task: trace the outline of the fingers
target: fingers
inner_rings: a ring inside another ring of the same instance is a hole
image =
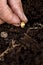
[[[21,0],[9,0],[9,3],[12,9],[19,17],[22,21],[27,22],[28,21],[25,15],[24,14],[21,2]]]
[[[0,19],[0,24],[3,24],[4,22],[4,21]]]
[[[0,13],[1,16],[0,17],[2,20],[10,24],[14,24],[13,25],[21,23],[20,22],[20,21],[19,17],[15,15],[7,5],[5,5],[2,9]]]

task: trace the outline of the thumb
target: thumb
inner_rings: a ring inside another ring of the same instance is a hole
[[[12,25],[20,23],[20,19],[18,18],[19,17],[14,14],[13,13],[9,7],[10,6],[6,5],[1,9],[0,16],[1,14],[0,18],[4,21],[10,24],[14,24]]]

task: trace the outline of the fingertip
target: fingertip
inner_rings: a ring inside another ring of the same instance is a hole
[[[24,21],[26,24],[28,21],[28,20],[23,11],[20,10],[16,11],[16,12],[21,21]]]
[[[18,16],[14,15],[12,19],[12,21],[15,25],[16,24],[20,23],[20,20]]]
[[[23,16],[23,20],[26,24],[28,21],[28,20],[26,16],[25,17],[25,13]]]

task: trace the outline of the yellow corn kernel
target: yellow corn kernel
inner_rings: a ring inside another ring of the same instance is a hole
[[[25,26],[25,22],[21,22],[21,28],[24,28]]]

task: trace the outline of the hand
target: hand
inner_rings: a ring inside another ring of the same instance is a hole
[[[0,24],[2,24],[6,22],[10,24],[12,24],[16,26],[20,26],[20,22],[22,21],[27,22],[27,19],[23,11],[21,0],[0,0]]]

